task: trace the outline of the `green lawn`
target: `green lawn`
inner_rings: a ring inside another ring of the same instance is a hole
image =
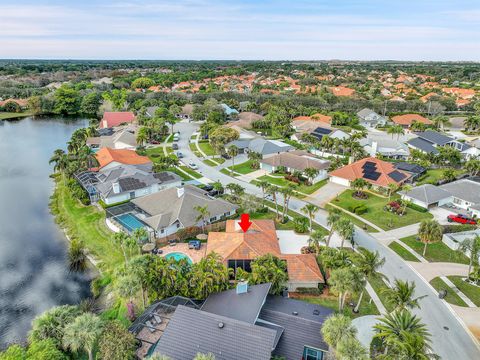
[[[209,159],[207,159],[203,160],[204,163],[208,165],[213,167],[218,166],[218,164]]]
[[[216,154],[215,150],[212,147],[208,141],[204,142],[199,142],[198,145],[201,150],[208,156],[212,156]]]
[[[461,276],[447,276],[448,279],[454,283],[456,287],[472,301],[476,306],[480,307],[480,287],[470,284],[462,280],[464,278]]]
[[[438,292],[445,290],[447,291],[447,294],[444,299],[449,303],[455,305],[460,306],[467,307],[467,304],[448,286],[440,277],[436,277],[430,281],[430,283],[435,289]]]
[[[193,180],[194,178],[190,176],[185,174],[182,172],[177,168],[174,167],[172,168],[167,169],[167,171],[170,171],[176,174],[182,178],[185,181]]]
[[[418,179],[417,184],[417,185],[428,184],[435,184],[440,180],[443,178],[443,174],[446,169],[429,169],[425,174]],[[465,171],[459,170],[454,170],[457,176],[463,173]]]
[[[155,156],[164,156],[164,154],[163,147],[159,146],[158,147],[148,148],[146,149],[146,153],[147,155],[153,163],[157,162],[157,160]]]
[[[231,172],[230,169],[226,168],[224,168],[220,170],[220,172],[226,175],[236,177],[234,176],[239,176],[237,175],[236,174]]]
[[[28,112],[22,112],[18,113],[12,112],[0,112],[0,120],[4,120],[18,118],[30,116],[34,115],[32,114],[34,113],[26,111]]]
[[[370,233],[378,232],[376,229],[365,223],[359,219],[356,218],[344,212],[342,215],[344,217],[348,218],[352,223]],[[325,207],[326,211],[334,207],[333,206],[327,204]]]
[[[349,208],[361,205],[365,205],[367,207],[368,211],[360,216],[387,231],[397,228],[420,222],[423,220],[432,218],[431,214],[427,212],[421,212],[408,208],[407,207],[405,215],[401,216],[384,210],[384,206],[390,201],[388,199],[373,195],[372,193],[368,193],[368,199],[360,200],[352,197],[353,190],[346,190],[331,202],[336,205],[350,211]]]
[[[104,271],[108,272],[113,271],[115,267],[124,261],[121,250],[112,242],[113,232],[108,229],[105,223],[105,213],[92,206],[85,206],[72,197],[62,178],[57,178],[57,185],[51,201],[51,208],[60,226],[66,228],[68,233],[71,238],[77,238],[82,240],[89,251],[100,263],[99,267]]]
[[[193,170],[187,166],[179,166],[179,168],[186,172],[192,177],[195,179],[199,179],[200,178],[204,176],[200,174]]]
[[[241,174],[247,174],[251,172],[258,170],[256,169],[251,168],[252,162],[251,160],[246,160],[248,161],[228,167],[228,169],[234,168],[233,169],[233,170]]]
[[[296,186],[296,191],[306,194],[311,194],[319,189],[327,183],[327,179],[318,182],[314,184],[309,186],[304,184],[299,185],[284,178],[279,176],[271,176],[265,175],[256,179],[255,182],[260,181],[266,181],[274,185],[281,187],[285,187],[291,184]]]
[[[382,303],[389,312],[390,312],[394,309],[392,305],[388,304],[383,293],[384,290],[388,288],[387,284],[379,277],[369,277],[368,281],[380,299]]]
[[[189,147],[192,152],[198,157],[203,157],[203,156],[198,150],[195,144],[196,143],[189,143]]]
[[[449,262],[465,264],[469,264],[469,259],[463,254],[458,253],[450,248],[442,242],[434,243],[427,245],[426,255],[423,257],[430,262]],[[399,239],[414,250],[420,255],[422,256],[424,245],[423,243],[417,240],[415,235]]]
[[[404,260],[409,261],[419,262],[419,261],[411,252],[406,249],[400,244],[399,243],[394,241],[395,242],[393,242],[389,244],[389,248],[396,252],[399,256],[403,258]]]
[[[347,305],[346,306],[344,309],[343,313],[347,316],[354,318],[367,315],[381,315],[377,308],[374,302],[370,302],[370,298],[369,294],[365,291],[359,311],[359,313],[357,314],[353,312],[351,307]],[[337,312],[338,310],[338,297],[333,295],[325,296],[304,296],[294,297],[297,299],[329,308]],[[355,303],[358,299],[358,295],[352,299]],[[347,304],[351,301],[347,299]]]

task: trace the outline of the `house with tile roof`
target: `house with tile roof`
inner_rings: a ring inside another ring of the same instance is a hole
[[[416,122],[422,123],[426,125],[432,125],[433,123],[432,121],[418,114],[405,114],[401,115],[397,115],[392,117],[391,120],[396,124],[401,126],[405,128],[410,128],[413,123]]]
[[[120,125],[133,123],[136,119],[136,118],[133,112],[105,112],[101,121],[100,122],[99,128],[110,128],[120,126]]]
[[[389,184],[401,185],[407,181],[412,176],[409,173],[395,168],[394,164],[373,157],[369,157],[357,161],[329,173],[329,178],[331,182],[346,186],[350,186],[353,181],[360,178],[364,179],[375,187],[387,188]]]
[[[355,90],[347,87],[341,86],[335,86],[337,87],[333,87],[329,88],[329,89],[333,95],[337,96],[341,96],[346,97],[352,96],[355,94]]]
[[[148,157],[144,156],[138,155],[135,151],[126,149],[114,149],[106,147],[101,149],[94,155],[98,163],[98,169],[106,170],[120,165],[145,165],[151,167],[152,163]]]
[[[238,224],[238,221],[228,220],[226,224],[226,228],[225,232],[210,232],[208,237],[206,254],[214,252],[220,255],[223,260],[228,267],[234,269],[241,268],[246,271],[251,271],[250,265],[251,261],[266,254],[273,254],[286,262],[288,275],[289,275],[288,286],[288,291],[295,291],[299,288],[317,288],[319,283],[324,283],[325,281],[316,261],[315,254],[282,254],[277,236],[274,222],[271,220],[252,220],[252,226],[244,233]]]

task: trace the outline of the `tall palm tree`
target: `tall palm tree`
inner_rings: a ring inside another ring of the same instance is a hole
[[[323,242],[325,242],[325,238],[324,234],[320,231],[316,230],[318,231],[313,231],[310,235],[308,242],[308,246],[314,248],[315,250],[316,255],[318,255],[320,251],[320,247]]]
[[[369,354],[367,350],[360,342],[356,337],[346,337],[348,338],[343,338],[337,343],[336,354],[338,359],[345,360],[368,360],[371,358],[367,355]]]
[[[432,120],[436,128],[439,129],[444,130],[444,126],[450,124],[450,121],[448,117],[444,115],[436,115]]]
[[[282,222],[285,222],[285,218],[288,213],[290,199],[293,194],[296,187],[296,186],[292,184],[289,184],[285,187],[280,189],[280,191],[282,195],[284,200],[283,203]]]
[[[357,329],[352,323],[351,318],[342,314],[335,314],[328,317],[324,322],[321,328],[321,333],[325,342],[332,348],[336,349],[337,345],[342,339],[355,338],[357,333]]]
[[[199,262],[192,266],[190,285],[193,290],[192,297],[198,299],[206,299],[211,293],[218,292],[228,289],[229,285],[230,272],[223,263],[221,257],[215,253],[210,253]]]
[[[140,286],[142,295],[142,300],[143,308],[147,307],[146,306],[146,298],[148,298],[147,287],[147,275],[150,268],[150,263],[151,263],[149,255],[145,255],[141,256],[137,256],[129,260],[127,267],[127,271],[133,276],[136,277],[137,281]]]
[[[420,307],[419,301],[427,296],[427,295],[415,297],[415,290],[416,286],[414,282],[403,281],[399,279],[395,279],[393,288],[386,288],[382,290],[382,294],[383,294],[387,303],[394,307],[394,311],[417,308],[421,308]]]
[[[437,360],[441,358],[432,352],[432,348],[428,342],[426,342],[423,336],[416,334],[412,334],[407,331],[402,331],[399,335],[399,339],[392,341],[391,351],[396,358],[400,360]]]
[[[395,183],[389,183],[388,186],[388,198],[390,202],[390,199],[393,193],[398,190],[398,185]]]
[[[147,127],[143,126],[139,128],[138,133],[137,131],[136,141],[138,144],[143,146],[144,144],[148,142],[149,138],[149,130]]]
[[[316,205],[309,203],[302,207],[301,211],[308,216],[309,220],[309,231],[311,235],[312,233],[312,226],[313,218],[318,211],[319,211],[319,207],[316,206]]]
[[[265,193],[267,189],[270,185],[270,183],[269,182],[265,180],[261,180],[256,183],[256,186],[260,188],[262,192],[262,204],[266,203],[265,202]]]
[[[338,294],[338,299],[339,311],[343,311],[347,297],[354,293],[360,292],[365,285],[365,278],[358,268],[354,267],[344,267],[332,271],[329,280],[330,286],[333,291]]]
[[[112,238],[115,245],[120,247],[122,251],[124,258],[125,264],[127,264],[128,259],[126,251],[127,244],[129,236],[125,233],[123,232],[119,232],[114,234],[113,238]]]
[[[397,139],[399,139],[400,135],[403,135],[405,132],[404,128],[400,125],[393,125],[395,126],[391,126],[387,129],[387,133],[392,135],[392,140],[394,135],[397,135]]]
[[[121,298],[127,299],[129,304],[133,305],[133,300],[138,293],[141,289],[141,285],[139,279],[135,275],[131,274],[127,274],[117,278],[115,284],[115,288]]]
[[[353,224],[349,219],[345,217],[341,217],[339,221],[337,222],[336,229],[338,233],[342,240],[341,243],[341,247],[343,248],[345,240],[352,240],[354,235],[354,226]]]
[[[407,310],[402,310],[400,311],[395,311],[379,319],[379,322],[374,327],[376,334],[373,336],[382,340],[386,347],[385,354],[393,353],[397,353],[396,346],[399,342],[403,342],[405,337],[405,333],[408,333],[414,336],[419,336],[424,342],[428,346],[430,342],[430,335],[425,324],[421,323],[420,319],[413,315]]]
[[[88,260],[85,248],[83,242],[77,239],[72,239],[69,245],[68,254],[68,258],[70,271],[78,272],[82,272],[86,270],[88,266]]]
[[[79,316],[71,323],[66,326],[64,331],[63,342],[64,347],[69,349],[74,352],[78,352],[80,350],[87,352],[89,360],[94,360],[93,351],[102,331],[102,322],[100,318],[90,313],[86,313]]]
[[[329,244],[332,236],[334,232],[337,228],[337,224],[341,217],[341,210],[337,209],[338,208],[331,207],[328,211],[327,222],[327,226],[330,226],[330,229],[328,237],[326,242],[326,246],[329,247]]]
[[[278,219],[279,215],[278,208],[278,201],[277,197],[278,189],[276,186],[270,184],[266,187],[265,192],[270,195],[271,195],[274,201],[275,207],[276,218]]]
[[[385,263],[385,258],[381,257],[378,251],[373,252],[368,250],[369,249],[361,248],[360,247],[358,255],[354,259],[355,264],[364,275],[366,279],[374,277],[380,278],[385,276],[378,271]],[[358,312],[364,295],[365,288],[363,288],[360,295],[356,306],[354,310],[356,312]]]
[[[443,229],[441,225],[435,220],[430,220],[426,219],[428,220],[423,220],[420,224],[418,235],[420,239],[424,244],[423,256],[425,256],[428,243],[433,243],[441,241],[443,234]]]
[[[474,238],[464,239],[459,245],[457,250],[469,256],[470,259],[469,262],[467,277],[470,275],[472,267],[475,263],[478,263],[478,258],[480,254],[480,235],[476,235]]]
[[[198,212],[198,215],[196,219],[197,222],[201,220],[202,220],[202,233],[205,233],[205,226],[206,220],[210,214],[209,210],[208,209],[208,205],[202,206],[198,205],[192,208]]]
[[[238,154],[239,150],[237,146],[236,145],[232,145],[227,148],[227,153],[232,159],[232,165],[230,173],[232,174],[233,173],[233,169],[235,166],[235,158]]]

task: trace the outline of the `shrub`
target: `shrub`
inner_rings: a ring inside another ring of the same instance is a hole
[[[322,293],[322,291],[317,288],[316,288],[299,287],[295,290],[300,294],[313,295],[321,295]]]
[[[457,225],[443,225],[443,232],[444,234],[449,233],[453,233],[469,231],[477,229],[477,226],[468,224],[461,224]]]
[[[424,213],[428,212],[428,209],[426,209],[418,205],[412,203],[408,203],[407,206],[409,208],[416,211]]]
[[[361,215],[366,213],[367,211],[368,213],[368,208],[364,205],[360,205],[362,206],[359,206],[354,209],[354,213],[358,215]]]

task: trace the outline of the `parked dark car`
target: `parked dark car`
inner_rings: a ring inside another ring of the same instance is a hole
[[[172,149],[174,150],[178,150],[179,148],[177,143],[173,143],[172,145]]]
[[[212,197],[215,197],[219,195],[220,194],[218,190],[212,190],[208,192],[208,195]]]
[[[213,186],[211,185],[203,185],[202,188],[207,191],[211,191],[213,190]]]
[[[230,157],[227,153],[223,153],[221,156],[226,159],[229,160],[227,159],[231,159],[231,155]]]
[[[454,215],[452,214],[447,217],[448,222],[454,222],[463,224],[467,224],[476,225],[477,223],[478,222],[474,219],[473,219],[461,214]]]

